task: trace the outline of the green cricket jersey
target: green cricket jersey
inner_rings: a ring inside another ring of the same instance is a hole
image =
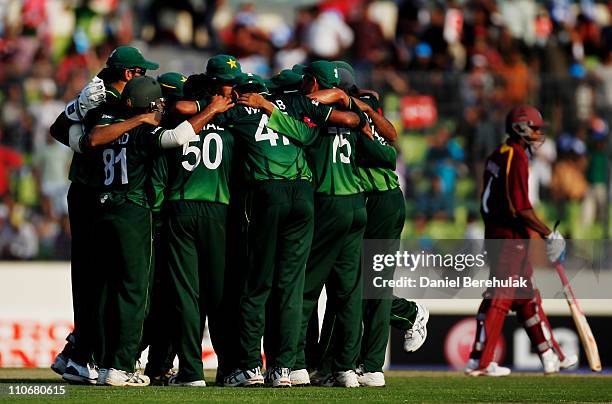
[[[308,138],[301,138],[299,134],[291,136],[282,132],[277,132],[268,127],[268,116],[258,109],[238,105],[224,114],[226,125],[243,145],[246,155],[244,163],[244,170],[247,181],[251,182],[265,180],[312,180],[312,174],[306,160],[302,145],[310,142],[317,137],[307,132]],[[328,118],[331,113],[331,108],[312,101],[302,95],[278,95],[269,99],[282,111],[314,123],[323,124]],[[289,137],[298,141],[291,142]]]
[[[313,172],[315,192],[319,194],[330,195],[353,195],[363,191],[359,180],[355,158],[356,145],[360,132],[334,126],[326,125],[319,128],[313,127],[311,121],[305,118],[303,122],[284,119],[274,110],[269,123],[270,127],[300,142],[305,138],[309,139],[307,153],[309,166]]]
[[[117,201],[127,200],[144,207],[149,207],[148,194],[148,181],[153,160],[161,153],[160,139],[165,129],[147,124],[143,124],[125,133],[113,142],[96,148],[87,153],[93,168],[92,173],[94,184],[100,193],[100,200],[103,204],[106,200]],[[121,122],[121,118],[112,117],[108,115],[102,115],[101,124]]]
[[[121,93],[111,85],[106,83],[106,96],[104,104],[88,112],[82,123],[87,134],[95,126],[99,124],[102,116],[105,115],[113,116],[118,115],[123,107],[121,103]],[[69,180],[80,184],[92,187],[98,186],[92,174],[92,166],[88,151],[81,153],[74,152],[69,172]]]
[[[399,187],[399,181],[395,169],[396,150],[381,136],[377,132],[372,120],[368,116],[368,121],[374,133],[374,145],[366,151],[358,156],[358,170],[362,185],[365,192],[388,191]],[[383,167],[382,165],[372,166],[367,162],[367,158],[373,150],[375,153],[377,148],[379,153],[388,154],[389,158],[393,161],[393,167]],[[379,101],[372,95],[361,95],[359,99],[371,106],[376,111],[382,114]]]
[[[155,160],[151,177],[153,189],[155,195],[154,210],[158,209],[164,199],[169,201],[190,200],[213,202],[224,204],[229,204],[230,198],[229,186],[231,173],[234,139],[230,132],[221,123],[220,119],[216,118],[210,122],[186,144],[182,147],[165,150],[161,156]]]

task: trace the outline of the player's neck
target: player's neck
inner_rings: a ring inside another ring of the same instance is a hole
[[[111,82],[111,86],[115,88],[119,93],[122,93],[127,83],[128,82],[122,81],[117,81],[112,83]]]

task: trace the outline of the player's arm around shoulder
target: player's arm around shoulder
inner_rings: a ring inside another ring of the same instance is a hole
[[[141,125],[146,124],[157,126],[160,124],[162,116],[161,112],[154,111],[137,115],[130,118],[113,123],[103,123],[93,127],[86,140],[86,146],[91,147],[95,147],[111,143],[125,133]]]
[[[326,117],[322,123],[327,123],[343,127],[360,129],[366,126],[365,116],[361,114],[358,108],[352,108],[351,98],[342,90],[338,88],[331,88],[322,90],[312,93],[307,96],[313,104],[317,105],[321,104],[325,105],[328,109]],[[345,110],[336,109],[331,106],[337,106]]]
[[[181,146],[187,143],[197,135],[215,116],[228,110],[234,106],[231,98],[220,96],[213,96],[210,103],[199,113],[181,123],[173,129],[165,130],[161,130],[157,133],[159,137],[159,144],[161,148],[172,148]]]
[[[379,99],[371,95],[364,95],[360,97],[352,97],[353,102],[368,116],[376,128],[378,133],[386,140],[393,143],[398,137],[397,132],[392,123],[385,118],[380,107]]]

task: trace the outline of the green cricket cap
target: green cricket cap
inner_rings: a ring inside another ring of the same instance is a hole
[[[242,92],[255,92],[263,94],[269,94],[268,88],[267,88],[265,80],[261,77],[255,74],[251,73],[244,73],[235,78],[235,88]]]
[[[187,80],[187,77],[180,73],[176,72],[168,72],[158,76],[157,80],[161,86],[162,92],[166,98],[171,97],[182,98],[184,94],[184,85]]]
[[[336,87],[340,84],[340,79],[338,69],[334,63],[328,61],[320,60],[311,63],[310,65],[305,68],[304,73],[315,77],[320,87],[324,89]]]
[[[269,85],[268,86],[269,89],[277,89],[290,87],[294,87],[300,85],[302,81],[302,75],[297,73],[290,69],[285,69],[280,72],[268,80]]]
[[[149,70],[156,70],[159,68],[159,64],[145,59],[139,49],[129,46],[121,46],[114,49],[109,56],[107,60],[107,66],[113,68],[119,68],[126,69],[137,68],[137,67]]]
[[[295,64],[292,68],[291,70],[296,73],[302,75],[304,74],[304,70],[307,66],[303,64]]]
[[[338,60],[333,62],[336,66],[336,67],[340,69],[340,68],[348,70],[353,77],[355,76],[354,68],[347,62],[342,60]]]
[[[232,81],[242,73],[240,64],[236,58],[232,56],[223,54],[219,54],[210,58],[207,63],[206,70],[206,74],[212,78],[225,81]]]

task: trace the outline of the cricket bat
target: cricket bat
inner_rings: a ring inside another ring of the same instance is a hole
[[[565,296],[583,347],[591,370],[598,372],[602,370],[597,344],[587,320],[584,312],[580,307],[577,299],[576,299],[568,279],[565,273],[564,268],[561,263],[557,262],[555,265],[557,271],[561,279]]]

